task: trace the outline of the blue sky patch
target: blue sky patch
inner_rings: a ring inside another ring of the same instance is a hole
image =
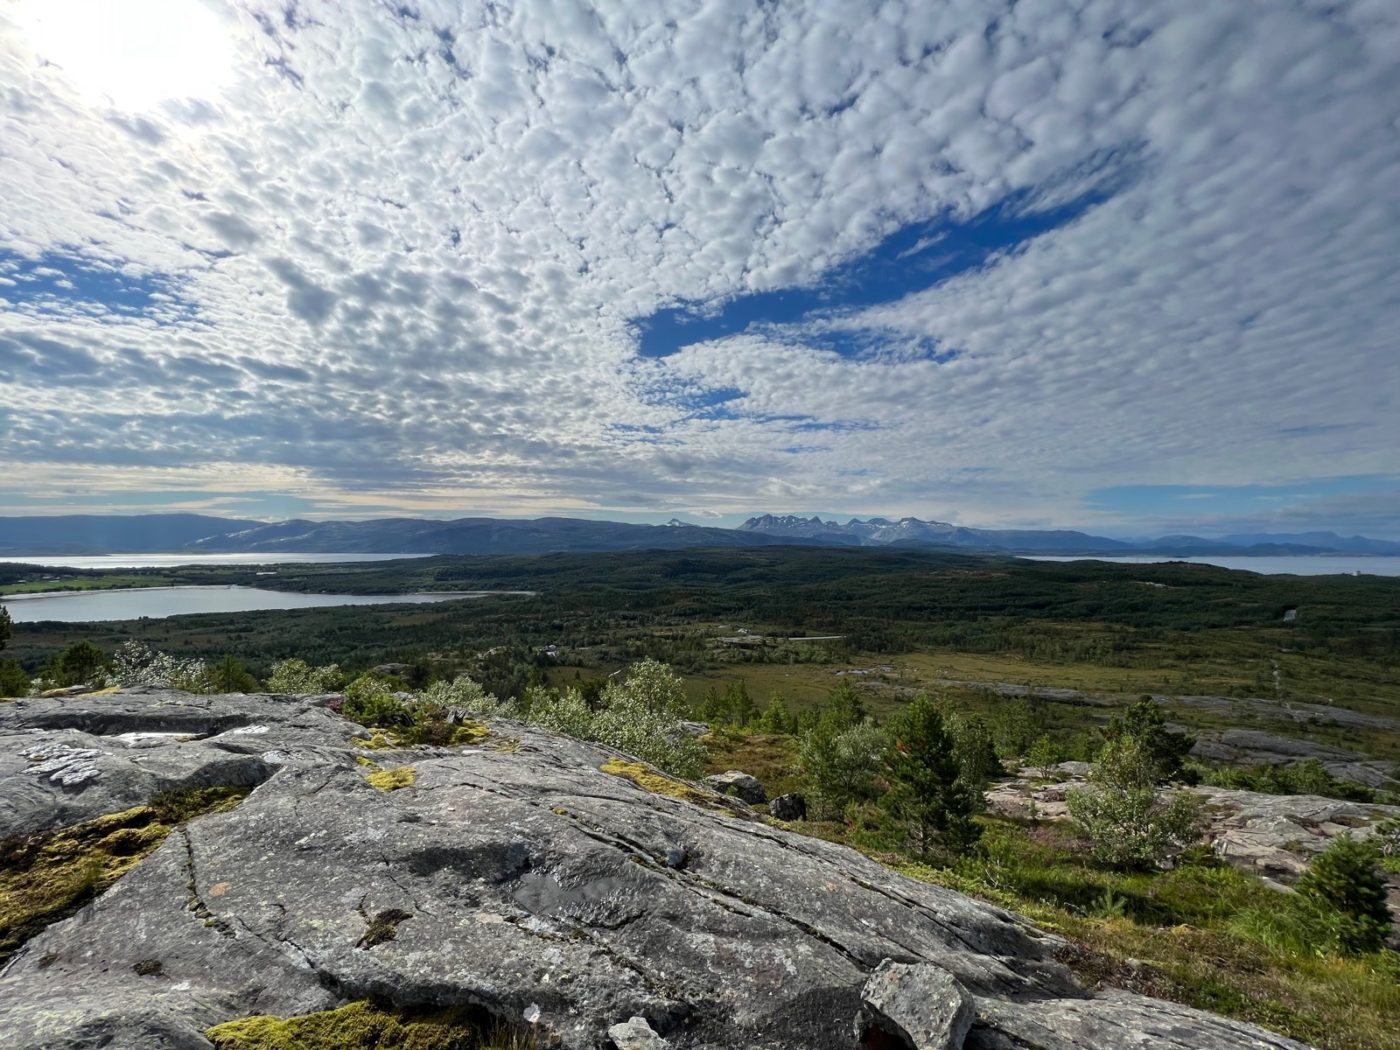
[[[996,253],[1014,249],[1045,233],[1073,222],[1107,196],[1097,191],[1052,209],[1029,210],[1030,195],[1019,192],[964,222],[944,216],[904,226],[888,236],[873,251],[835,267],[813,285],[739,296],[712,310],[697,302],[662,309],[634,321],[642,357],[668,357],[686,346],[760,329],[798,325],[828,315],[889,303],[982,266]],[[804,331],[803,340],[850,358],[867,352],[879,341],[872,334],[844,331]],[[958,352],[929,339],[919,355],[936,360],[952,360]]]
[[[43,313],[64,314],[76,310],[87,313],[96,308],[103,312],[129,316],[169,320],[171,311],[183,315],[193,313],[193,305],[181,298],[177,279],[157,274],[127,274],[110,264],[62,254],[48,254],[32,259],[0,248],[0,276],[15,284],[0,284],[0,297],[29,306]]]

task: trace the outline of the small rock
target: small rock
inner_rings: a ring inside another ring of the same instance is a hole
[[[806,819],[807,807],[804,796],[799,793],[794,792],[778,796],[769,803],[769,814],[778,820],[789,821]]]
[[[862,1046],[883,1045],[875,1032],[894,1037],[913,1050],[957,1050],[962,1047],[974,1015],[972,1000],[953,976],[945,970],[927,963],[898,963],[886,958],[869,978],[861,992],[862,1006],[855,1023],[855,1036]]]
[[[644,1017],[634,1016],[626,1022],[613,1025],[608,1029],[609,1036],[619,1050],[669,1050],[670,1043],[654,1032]]]
[[[704,783],[721,794],[732,795],[751,805],[767,802],[766,790],[758,780],[749,774],[738,770],[730,770],[726,772],[705,777]]]

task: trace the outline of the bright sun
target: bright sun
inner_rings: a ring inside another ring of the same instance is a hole
[[[202,0],[21,0],[16,20],[25,31],[36,54],[55,65],[88,100],[130,112],[149,110],[168,100],[196,98],[216,100],[232,74],[233,59],[232,25],[222,21]]]

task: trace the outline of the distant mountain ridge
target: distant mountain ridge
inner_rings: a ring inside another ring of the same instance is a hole
[[[855,545],[935,545],[1014,553],[1110,555],[1142,553],[1180,556],[1234,554],[1268,555],[1353,554],[1400,555],[1400,543],[1357,536],[1345,538],[1329,531],[1294,534],[1246,534],[1212,539],[1183,534],[1141,541],[1116,540],[1073,530],[1009,530],[981,529],[905,516],[895,521],[883,517],[851,518],[844,523],[813,516],[763,514],[748,519],[737,528],[744,532]]]
[[[1400,543],[1324,532],[1293,534],[1243,534],[1217,540],[1185,535],[1134,541],[1117,540],[1073,530],[1012,530],[982,529],[911,517],[832,520],[796,515],[759,514],[733,529],[697,525],[673,519],[662,526],[556,517],[525,520],[476,517],[447,520],[388,518],[359,521],[259,521],[184,514],[0,517],[0,557],[162,553],[221,554],[239,553],[448,554],[510,554],[781,545],[916,547],[989,553],[1082,556],[1140,554],[1168,556],[1352,554],[1400,555]]]

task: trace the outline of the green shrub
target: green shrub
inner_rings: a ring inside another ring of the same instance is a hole
[[[1315,901],[1336,914],[1333,921],[1337,950],[1343,954],[1359,954],[1379,950],[1391,926],[1385,881],[1378,867],[1378,852],[1373,845],[1344,834],[1336,839],[1314,859],[1297,885],[1299,894]]]
[[[919,694],[889,721],[882,765],[890,788],[879,798],[879,804],[910,849],[924,859],[937,847],[965,847],[976,840],[980,831],[971,819],[977,807],[974,794],[964,778],[952,737],[935,702],[925,694]]]
[[[681,727],[687,708],[683,682],[667,665],[648,658],[631,666],[625,678],[613,678],[599,695],[597,711],[590,708],[578,690],[554,691],[536,687],[527,690],[517,712],[524,720],[549,730],[578,738],[599,742],[629,753],[675,776],[695,778],[703,769],[706,752],[702,744]]]
[[[1304,794],[1363,802],[1377,802],[1377,792],[1363,785],[1342,781],[1330,775],[1316,758],[1296,763],[1276,765],[1249,765],[1205,768],[1200,774],[1203,782],[1210,785],[1277,795],[1297,795]]]
[[[981,810],[983,802],[983,794],[992,780],[1004,776],[1005,772],[997,754],[992,734],[985,721],[979,717],[945,713],[945,720],[952,739],[961,779]]]
[[[1136,742],[1143,759],[1153,770],[1152,783],[1162,783],[1176,779],[1181,775],[1184,760],[1196,741],[1193,737],[1167,730],[1161,708],[1149,697],[1143,697],[1112,719],[1105,732],[1108,744],[1128,738]]]
[[[208,675],[209,685],[214,692],[223,693],[248,693],[257,691],[259,686],[258,681],[241,662],[231,655],[226,655],[223,659],[209,668]]]
[[[97,682],[107,663],[107,655],[91,642],[85,640],[71,645],[52,658],[44,668],[42,676],[60,686],[69,686]]]
[[[370,673],[359,675],[345,690],[345,699],[341,711],[345,717],[368,727],[394,727],[411,725],[413,721],[411,713],[401,700],[390,691],[390,683]]]
[[[1110,740],[1101,753],[1087,787],[1066,793],[1070,815],[1091,844],[1091,853],[1097,861],[1117,868],[1147,868],[1158,864],[1194,843],[1200,836],[1203,823],[1200,798],[1184,792],[1160,793],[1155,785],[1162,766],[1137,737],[1124,734]]]
[[[466,675],[459,675],[451,681],[439,681],[432,684],[420,694],[418,704],[423,705],[433,705],[445,709],[483,715],[504,714],[509,706],[504,704],[477,682]]]
[[[759,727],[762,732],[769,734],[794,734],[797,730],[797,721],[788,709],[785,698],[780,692],[774,692],[759,721]]]
[[[1047,734],[1043,734],[1034,741],[1025,757],[1026,765],[1044,771],[1057,764],[1061,759],[1061,754],[1051,737]]]
[[[682,730],[679,724],[685,717],[686,700],[683,681],[665,664],[648,659],[632,665],[625,678],[612,680],[600,696],[601,707],[594,717],[590,732],[593,739],[633,754],[674,775],[693,778],[699,775],[704,766],[705,750],[699,741]]]
[[[811,785],[809,803],[816,819],[831,819],[840,815],[848,805],[873,798],[878,794],[877,777],[886,742],[885,733],[868,721],[852,725],[847,723],[849,711],[830,707],[822,713],[815,725],[802,735],[799,744],[799,765]]]
[[[0,697],[21,697],[27,695],[31,685],[29,677],[22,666],[18,661],[9,659],[0,659]]]
[[[305,694],[327,693],[337,689],[344,683],[344,676],[337,664],[313,667],[300,659],[287,659],[274,664],[266,681],[266,688],[272,693]]]

